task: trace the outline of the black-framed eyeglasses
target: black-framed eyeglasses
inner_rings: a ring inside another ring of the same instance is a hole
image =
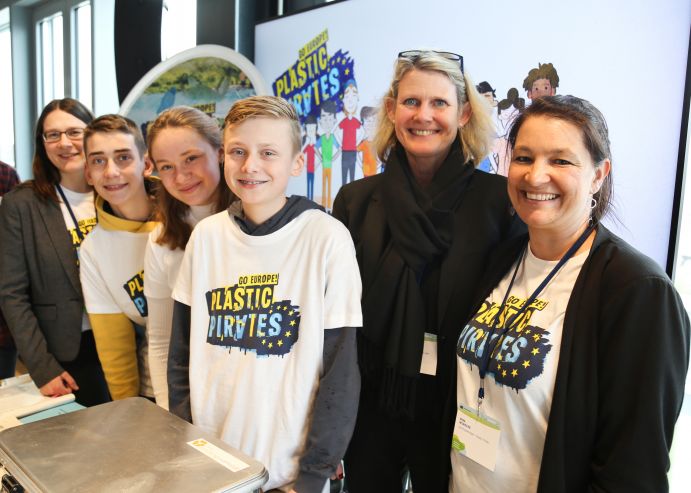
[[[84,132],[84,128],[69,128],[68,130],[62,131],[53,130],[42,133],[43,140],[47,143],[55,143],[61,140],[62,133],[64,134],[71,140],[79,140],[83,138]]]
[[[404,51],[398,53],[398,58],[404,58],[413,61],[423,55],[427,53],[434,53],[439,55],[450,60],[458,62],[460,67],[461,73],[464,73],[464,63],[462,55],[450,52],[439,51],[429,50],[410,50]]]

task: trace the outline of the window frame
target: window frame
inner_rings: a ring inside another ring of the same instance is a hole
[[[47,18],[58,14],[62,15],[63,33],[63,79],[64,95],[55,97],[77,97],[78,85],[78,41],[76,37],[76,9],[88,3],[91,8],[90,17],[91,21],[90,38],[89,42],[92,48],[90,75],[92,100],[88,106],[93,105],[94,76],[93,71],[93,0],[52,0],[38,5],[32,10],[32,15],[36,84],[34,98],[38,114],[49,101],[44,100],[43,50],[41,29],[39,23]]]

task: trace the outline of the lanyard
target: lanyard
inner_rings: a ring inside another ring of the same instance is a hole
[[[57,184],[57,189],[62,199],[75,226],[75,231],[79,238],[81,244],[85,237],[80,228],[76,217],[64,192],[59,184]]]
[[[551,271],[511,318],[507,317],[504,320],[504,327],[498,337],[492,341],[495,331],[499,329],[501,316],[506,308],[506,303],[512,288],[520,266],[524,259],[529,246],[527,245],[522,251],[517,263],[511,280],[496,316],[496,322],[492,324],[490,332],[485,342],[486,348],[484,352],[479,366],[480,382],[480,387],[478,393],[478,415],[481,403],[484,398],[484,379],[488,370],[492,355],[507,332],[511,329],[537,297],[558,272],[575,253],[579,249],[595,228],[595,223],[587,228],[563,256]]]

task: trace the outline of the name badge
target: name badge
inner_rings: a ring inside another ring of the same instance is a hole
[[[491,471],[495,470],[500,433],[500,427],[497,421],[462,406],[458,407],[452,440],[452,449],[474,461]]]
[[[437,335],[429,333],[425,333],[424,338],[424,342],[420,373],[435,376],[437,367]]]

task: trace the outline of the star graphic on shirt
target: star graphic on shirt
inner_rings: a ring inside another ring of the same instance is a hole
[[[505,377],[507,373],[507,371],[505,370],[502,371],[502,376]]]
[[[269,348],[271,349],[273,347],[273,343],[270,342],[268,345]]]
[[[289,313],[290,316],[292,316],[294,312],[292,309]]]
[[[524,368],[526,368],[530,366],[530,361],[528,360],[524,360],[524,362],[522,364]]]
[[[270,315],[273,311],[273,309],[270,309],[269,311]]]
[[[540,340],[541,336],[539,334],[535,334],[534,336],[533,334],[533,338],[535,342],[538,342]]]
[[[526,334],[530,334],[531,332],[530,328],[529,330],[528,328],[526,331]]]
[[[285,335],[288,337],[291,337],[292,334],[291,331],[287,331]]]
[[[501,369],[501,364],[497,364],[497,369]]]
[[[294,321],[296,320],[292,320],[290,323],[290,326],[294,326],[296,322]]]
[[[515,368],[511,373],[513,377],[516,377],[518,373],[518,372]]]
[[[286,306],[284,306],[283,309],[283,311],[286,311],[288,307]]]
[[[502,355],[500,354],[499,355],[498,354],[496,358],[498,361],[502,361]]]
[[[539,348],[535,348],[532,350],[532,354],[535,355],[539,354]]]
[[[344,72],[345,72],[345,75],[349,75],[350,71],[347,67]]]
[[[267,344],[266,343],[266,339],[263,339],[262,342],[263,345]]]
[[[278,340],[277,344],[279,347],[283,345],[283,344],[282,340]]]

